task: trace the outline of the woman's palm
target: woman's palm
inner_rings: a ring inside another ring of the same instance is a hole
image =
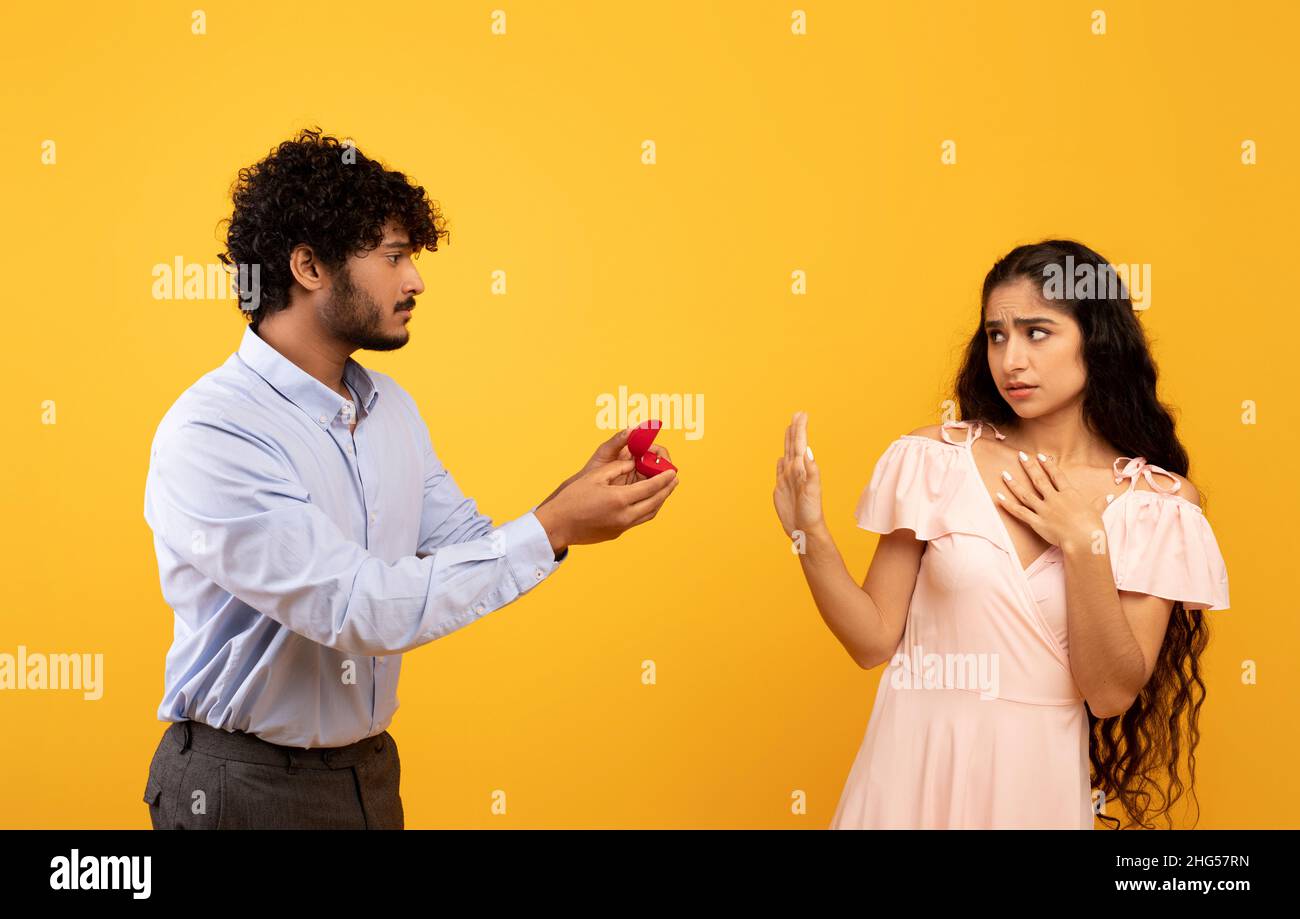
[[[787,536],[792,536],[795,530],[805,531],[822,521],[822,495],[819,471],[807,448],[807,412],[798,412],[786,430],[786,453],[777,463],[777,474],[773,498],[778,517]]]

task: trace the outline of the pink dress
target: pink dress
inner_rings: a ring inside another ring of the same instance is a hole
[[[1052,546],[1022,569],[1009,532],[978,470],[970,447],[984,426],[974,422],[949,422],[940,429],[945,442],[908,434],[895,440],[880,458],[855,513],[860,527],[883,534],[905,527],[926,541],[902,639],[880,680],[866,733],[846,783],[830,828],[1093,828],[1087,711],[1069,668],[1064,569],[1059,547]],[[1116,481],[1131,479],[1128,489],[1109,503],[1102,514],[1116,588],[1182,601],[1188,609],[1226,610],[1229,600],[1226,567],[1202,508],[1174,493],[1181,484],[1159,486],[1152,473],[1174,476],[1141,458],[1117,458]],[[949,427],[969,430],[961,442],[948,437]],[[1136,490],[1137,476],[1143,475],[1156,491]]]

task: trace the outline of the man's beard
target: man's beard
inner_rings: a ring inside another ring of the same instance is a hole
[[[404,329],[394,337],[382,333],[383,318],[380,307],[373,298],[352,283],[349,270],[346,264],[338,275],[328,300],[322,309],[322,320],[327,330],[335,337],[358,349],[385,351],[401,348],[409,341],[409,334]]]

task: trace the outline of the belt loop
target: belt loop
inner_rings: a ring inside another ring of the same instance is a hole
[[[292,775],[296,775],[298,770],[293,751],[287,751],[288,765],[288,774]]]
[[[185,753],[190,747],[192,738],[191,729],[191,723],[188,719],[180,723],[180,732],[182,736],[180,747],[178,753]]]

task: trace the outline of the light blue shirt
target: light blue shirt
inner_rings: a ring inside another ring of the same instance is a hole
[[[343,378],[356,401],[346,400],[267,344],[249,327],[237,352],[186,390],[168,410],[154,435],[143,513],[154,534],[162,592],[175,614],[159,720],[192,719],[214,727],[248,732],[274,743],[299,747],[339,747],[385,731],[395,713],[402,653],[450,633],[519,598],[559,567],[547,535],[532,510],[496,528],[461,491],[437,456],[415,402],[391,377],[348,359]]]

